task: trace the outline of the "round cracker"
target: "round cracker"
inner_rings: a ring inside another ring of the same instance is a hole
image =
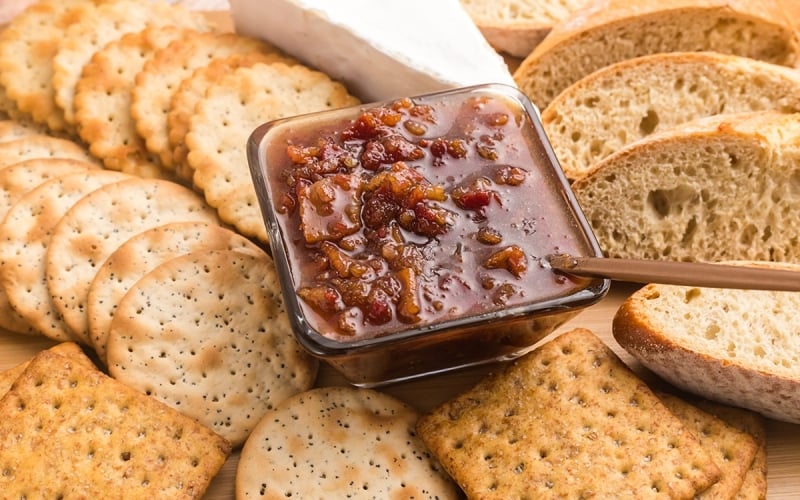
[[[62,33],[53,62],[53,84],[56,104],[63,110],[66,123],[75,124],[74,96],[77,83],[84,65],[88,63],[93,54],[110,42],[121,38],[124,34],[143,30],[148,27],[173,26],[204,31],[208,30],[208,24],[202,14],[190,11],[182,6],[159,2],[142,2],[138,0],[111,0],[85,11],[82,16]]]
[[[45,258],[52,230],[71,206],[88,193],[104,185],[130,178],[125,174],[106,170],[91,169],[80,172],[59,176],[43,183],[20,198],[11,208],[0,226],[0,281],[14,310],[42,335],[58,341],[68,341],[73,339],[65,323],[55,309],[47,287],[45,272]]]
[[[85,148],[69,140],[38,134],[34,134],[10,141],[0,143],[0,168],[30,159],[53,158],[76,159],[84,162],[97,163]]]
[[[192,180],[193,171],[186,160],[186,156],[188,152],[185,142],[185,137],[188,132],[191,118],[198,102],[204,98],[208,88],[238,67],[249,67],[258,63],[284,62],[288,64],[296,64],[287,57],[274,53],[267,54],[261,53],[239,54],[211,61],[208,65],[196,69],[191,76],[183,80],[174,93],[170,102],[170,107],[167,118],[169,146],[171,150],[173,167],[178,178],[188,181]]]
[[[28,113],[35,122],[47,125],[52,131],[60,131],[66,127],[63,112],[56,106],[52,82],[53,70],[52,60],[56,53],[59,41],[63,35],[65,29],[93,5],[85,0],[43,0],[34,4],[13,19],[0,35],[0,84],[5,87],[8,96],[20,111]]]
[[[419,416],[414,409],[393,397],[373,390],[348,387],[322,387],[290,398],[265,415],[254,430],[242,450],[235,478],[236,498],[439,498],[460,498],[458,490],[427,451],[414,430]]]
[[[205,66],[214,59],[235,54],[258,53],[268,53],[277,54],[277,49],[265,42],[231,33],[197,33],[171,43],[167,48],[156,53],[152,59],[146,63],[142,71],[136,78],[136,84],[133,90],[133,100],[130,111],[135,121],[137,131],[145,139],[147,149],[160,157],[162,163],[168,168],[173,166],[171,150],[169,146],[167,115],[169,111],[172,95],[184,79],[190,76],[195,69]]]
[[[340,84],[333,81],[326,75],[299,65],[288,66],[282,63],[271,63],[239,68],[208,89],[206,96],[197,106],[186,139],[189,151],[187,159],[194,171],[194,182],[203,192],[209,204],[217,208],[222,220],[234,226],[240,233],[267,242],[267,236],[248,167],[246,152],[243,146],[254,129],[265,122],[287,116],[353,105],[359,102]]]
[[[0,83],[0,116],[4,120],[13,120],[28,121],[24,113],[18,109],[14,101],[9,98],[3,85]]]
[[[83,70],[76,86],[74,101],[76,122],[80,136],[89,146],[91,153],[102,160],[107,168],[144,177],[163,178],[164,174],[157,157],[149,154],[142,139],[137,133],[130,114],[131,94],[136,76],[151,56],[158,50],[165,47],[171,42],[193,31],[171,27],[159,27],[126,34],[119,39],[111,42],[94,54]]]
[[[36,135],[42,135],[46,132],[42,126],[10,119],[0,121],[0,143],[8,142]]]
[[[90,345],[86,309],[89,288],[99,266],[127,239],[145,230],[171,222],[186,221],[204,221],[215,224],[218,220],[216,215],[195,192],[169,181],[154,179],[135,178],[105,186],[92,192],[73,205],[53,230],[46,256],[47,285],[57,311],[61,314],[75,339]]]
[[[241,235],[219,225],[202,222],[179,222],[152,228],[133,237],[117,248],[108,258],[97,272],[89,290],[87,308],[90,341],[100,360],[106,362],[106,346],[111,324],[117,305],[131,286],[142,277],[159,265],[170,259],[187,253],[204,250],[238,250],[257,255],[264,253],[262,249]]]
[[[113,319],[107,346],[108,369],[111,375],[126,384],[150,395],[194,418],[227,439],[235,446],[242,444],[263,414],[286,398],[310,388],[316,376],[317,362],[305,352],[295,340],[284,308],[277,277],[272,260],[266,253],[256,256],[234,251],[199,251],[174,258],[159,266],[135,283],[120,302]]]
[[[3,220],[13,205],[27,193],[48,180],[58,176],[95,168],[95,165],[77,160],[51,158],[53,159],[32,159],[12,164],[0,169],[0,220]],[[15,311],[10,303],[4,287],[0,287],[0,327],[10,332],[35,335],[39,333],[26,319]]]

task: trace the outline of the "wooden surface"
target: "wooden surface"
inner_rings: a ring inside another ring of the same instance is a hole
[[[768,499],[800,499],[800,426],[768,420],[768,438],[769,484]],[[405,401],[423,412],[468,388],[492,369],[497,369],[496,365],[460,371],[401,384],[392,385],[380,389]],[[615,284],[609,296],[599,303],[587,309],[555,333],[576,327],[585,327],[594,331],[615,350],[626,363],[648,380],[654,377],[636,364],[629,355],[616,344],[611,335],[611,320],[619,304],[634,289],[629,285]],[[29,358],[41,349],[51,346],[52,342],[45,340],[0,333],[0,369],[9,368]],[[214,481],[205,498],[209,500],[231,500],[234,495],[234,480],[238,454],[234,453]],[[317,385],[340,385],[346,383],[338,374],[326,366],[322,366]]]

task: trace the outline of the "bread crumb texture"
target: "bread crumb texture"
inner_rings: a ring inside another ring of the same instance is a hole
[[[800,114],[762,112],[716,116],[693,121],[649,136],[626,147],[597,164],[586,176],[573,183],[573,190],[604,252],[611,257],[681,260],[686,261],[756,260],[790,262],[800,262],[800,240],[795,236],[800,213]]]

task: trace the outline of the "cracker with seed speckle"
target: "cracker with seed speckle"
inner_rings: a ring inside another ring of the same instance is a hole
[[[19,139],[36,135],[45,135],[46,131],[43,127],[30,123],[26,123],[15,120],[2,120],[0,123],[0,142],[8,142]]]
[[[108,0],[86,11],[62,33],[53,62],[53,84],[56,104],[63,110],[65,120],[70,124],[75,124],[75,111],[74,104],[75,90],[83,68],[89,61],[93,55],[111,41],[121,38],[124,34],[143,30],[148,27],[157,27],[172,26],[207,32],[209,25],[202,14],[190,11],[179,5],[169,4],[162,1],[144,2],[137,0]]]
[[[30,159],[53,158],[75,159],[91,163],[97,162],[84,147],[72,141],[41,134],[35,134],[22,137],[15,140],[0,143],[0,168]]]
[[[176,222],[147,230],[131,238],[116,249],[108,258],[97,272],[89,289],[87,306],[90,341],[100,359],[106,362],[106,344],[111,324],[117,305],[133,284],[160,264],[172,258],[191,252],[203,250],[238,250],[260,256],[263,250],[241,235],[221,226],[204,222]]]
[[[285,56],[275,53],[252,53],[248,54],[239,54],[211,61],[208,65],[196,69],[191,76],[184,79],[174,93],[171,100],[167,119],[169,146],[171,150],[172,160],[176,175],[181,179],[191,181],[193,172],[186,158],[188,152],[185,140],[196,105],[204,98],[209,87],[237,68],[242,67],[249,67],[258,63],[284,62],[288,64],[295,64]]]
[[[84,66],[81,76],[76,85],[74,101],[76,122],[80,136],[89,145],[91,153],[102,160],[107,168],[145,177],[164,178],[164,172],[157,157],[149,154],[141,138],[137,133],[130,112],[134,79],[150,57],[176,39],[187,35],[194,31],[172,27],[159,27],[126,34],[119,39],[111,42],[94,54],[89,62]]]
[[[134,390],[81,362],[46,350],[36,355],[0,402],[0,471],[0,489],[7,498],[110,498],[123,496],[132,499],[175,498],[200,498],[231,452],[230,444],[210,430],[161,403]]]
[[[5,87],[0,84],[0,119],[5,120],[15,120],[20,119],[20,121],[25,121],[25,115],[17,108],[15,103],[8,97]]]
[[[99,169],[89,169],[82,172],[67,174],[50,179],[24,195],[13,205],[0,225],[0,281],[14,310],[42,335],[60,341],[72,340],[72,335],[54,305],[47,287],[45,260],[51,233],[64,214],[81,198],[101,186],[128,178],[127,174]]]
[[[419,415],[414,409],[393,397],[373,390],[348,387],[325,387],[311,390],[287,400],[265,415],[243,448],[235,478],[236,498],[366,498],[450,499],[461,498],[457,489],[424,447],[413,429]]]
[[[63,318],[74,338],[82,343],[90,345],[86,307],[90,285],[102,263],[126,240],[145,230],[171,222],[192,221],[219,222],[215,212],[192,190],[166,180],[134,178],[104,186],[83,197],[69,209],[53,230],[46,254],[46,267],[47,285],[56,308]]]
[[[106,350],[109,372],[117,379],[162,401],[211,428],[237,446],[243,443],[263,414],[286,398],[310,388],[316,379],[317,363],[295,340],[284,308],[277,276],[272,260],[266,253],[256,256],[228,250],[193,252],[168,260],[137,281],[119,303],[111,324]]]
[[[344,87],[324,74],[299,65],[288,66],[282,63],[271,63],[238,68],[207,90],[206,96],[196,107],[186,138],[186,144],[189,151],[187,159],[194,171],[194,182],[203,192],[209,204],[217,208],[222,220],[236,227],[239,232],[249,237],[255,237],[264,242],[268,240],[249,170],[244,146],[249,136],[258,125],[277,118],[357,104],[357,99],[349,95]]]
[[[17,109],[30,115],[34,121],[45,125],[54,131],[63,130],[66,126],[62,110],[56,106],[52,82],[53,70],[52,60],[57,51],[59,42],[66,28],[77,20],[87,10],[93,7],[93,3],[85,0],[40,0],[15,17],[0,34],[0,83]]]
[[[175,41],[157,53],[146,64],[136,79],[130,111],[135,121],[136,130],[145,139],[147,149],[158,156],[166,167],[172,169],[173,165],[171,150],[169,146],[167,117],[172,96],[179,86],[182,80],[190,76],[194,70],[207,65],[216,58],[237,54],[256,53],[279,55],[277,49],[265,42],[231,33],[197,33]]]
[[[445,403],[420,419],[417,429],[423,441],[469,496],[477,498],[548,498],[561,497],[584,498],[690,498],[719,480],[720,470],[687,428],[663,405],[655,394],[590,330],[576,329],[559,336],[509,365],[504,371],[488,377],[461,395]]]
[[[94,164],[88,163],[78,160],[51,158],[42,159],[34,158],[9,165],[0,169],[0,220],[4,219],[14,204],[27,193],[49,179],[70,173],[97,168]],[[5,289],[0,286],[0,328],[16,333],[34,335],[40,334],[29,322],[12,307]]]
[[[754,460],[758,446],[755,440],[748,434],[734,427],[674,395],[659,392],[658,396],[668,409],[681,420],[708,452],[712,460],[719,468],[721,472],[721,477],[715,484],[695,497],[699,499],[731,499],[741,487],[745,474]]]

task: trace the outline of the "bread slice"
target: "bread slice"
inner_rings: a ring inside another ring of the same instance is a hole
[[[750,409],[771,418],[800,424],[800,375],[797,369],[800,359],[800,297],[799,293],[706,288],[650,284],[633,293],[622,305],[613,319],[612,330],[617,342],[648,368],[675,386],[718,402]],[[784,268],[800,271],[799,264],[781,264]]]
[[[460,0],[462,5],[486,39],[495,49],[512,56],[522,58],[526,57],[547,34],[553,26],[570,15],[574,11],[590,2],[588,0]]]
[[[633,143],[599,162],[571,186],[605,254],[614,257],[642,258],[686,261],[753,260],[800,262],[800,240],[796,237],[800,210],[800,114],[782,114],[775,111],[714,116],[694,121],[657,133]]]
[[[800,111],[800,71],[744,57],[710,52],[671,52],[644,56],[619,62],[601,69],[583,78],[560,93],[542,113],[542,120],[554,150],[567,177],[573,179],[579,178],[596,162],[621,148],[654,132],[691,120],[712,115],[767,110],[773,109],[788,112]]]
[[[682,51],[713,51],[745,56],[787,66],[795,66],[798,58],[797,36],[779,0],[674,0],[667,2],[660,0],[606,0],[592,3],[584,9],[580,9],[554,28],[548,35],[521,64],[514,74],[518,86],[541,109],[545,108],[561,91],[584,76],[598,69],[620,61],[652,53]]]

